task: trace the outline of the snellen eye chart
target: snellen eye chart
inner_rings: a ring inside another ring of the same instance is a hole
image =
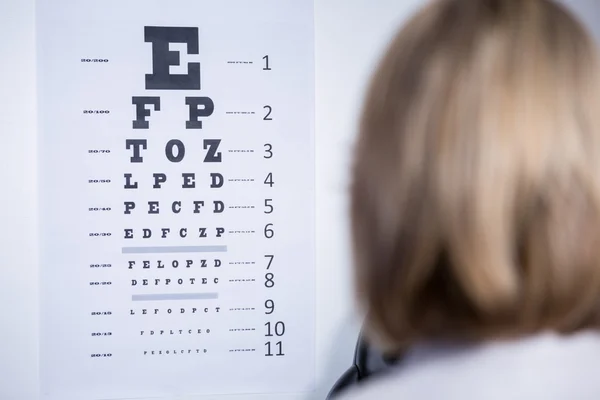
[[[315,377],[314,146],[314,68],[313,1],[301,0],[111,0],[100,2],[73,0],[38,0],[37,12],[40,219],[41,361],[42,398],[49,400],[96,400],[184,395],[299,392],[313,390]]]

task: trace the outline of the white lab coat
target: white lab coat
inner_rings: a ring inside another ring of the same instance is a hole
[[[564,337],[549,333],[512,342],[492,342],[482,345],[438,344],[418,347],[409,353],[403,362],[383,376],[374,378],[340,396],[340,400],[513,400],[600,400],[600,333],[588,332]]]

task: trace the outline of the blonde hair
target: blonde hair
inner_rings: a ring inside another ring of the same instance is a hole
[[[351,189],[351,206],[357,294],[368,316],[367,327],[385,349],[397,349],[422,339],[445,338],[482,339],[524,335],[547,329],[566,332],[597,326],[600,321],[600,180],[600,66],[594,42],[572,15],[550,0],[443,0],[432,2],[409,21],[394,40],[376,72],[366,98],[356,150]]]

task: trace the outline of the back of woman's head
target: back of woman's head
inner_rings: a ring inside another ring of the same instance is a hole
[[[558,4],[543,0],[442,0],[431,3],[410,20],[394,40],[376,72],[367,97],[356,150],[351,197],[356,279],[359,298],[368,315],[368,330],[391,350],[421,339],[444,338],[479,339],[526,335],[543,330],[570,332],[599,325],[600,311],[600,66],[593,41],[578,22]]]

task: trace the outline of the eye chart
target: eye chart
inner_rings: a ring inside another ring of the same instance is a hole
[[[41,374],[43,399],[60,400],[108,399],[213,394],[302,392],[314,387],[314,80],[313,3],[306,0],[111,0],[99,2],[75,0],[39,0],[37,6],[40,197]]]

